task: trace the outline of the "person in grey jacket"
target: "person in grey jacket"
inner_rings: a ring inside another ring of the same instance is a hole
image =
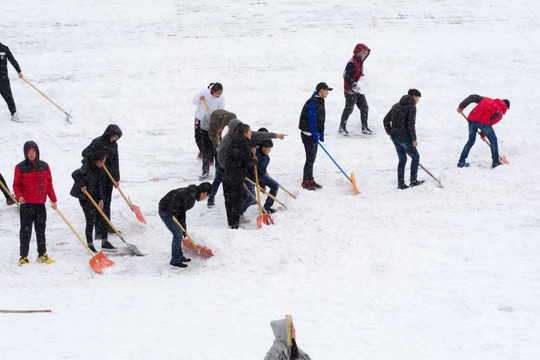
[[[221,109],[216,109],[206,113],[201,120],[200,125],[200,147],[202,154],[202,175],[200,180],[208,179],[210,175],[209,173],[211,164],[217,155],[217,151],[216,150],[219,144],[224,127],[229,125],[229,122],[237,117],[234,113]],[[218,175],[216,167],[216,178]]]
[[[294,326],[292,322],[292,317],[289,315],[285,315],[285,319],[271,321],[270,325],[273,331],[275,338],[274,342],[263,360],[310,360],[311,358],[302,350],[297,346]]]
[[[395,104],[384,118],[383,122],[385,130],[390,137],[394,144],[399,158],[398,167],[398,189],[404,190],[410,187],[405,184],[404,177],[405,167],[407,160],[407,154],[411,156],[410,183],[411,187],[422,184],[425,180],[417,180],[417,175],[420,156],[416,148],[418,144],[417,140],[415,127],[416,115],[416,104],[420,101],[421,93],[416,89],[410,89],[407,95],[402,96],[399,103]]]

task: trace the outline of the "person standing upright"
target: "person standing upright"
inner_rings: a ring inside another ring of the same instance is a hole
[[[463,113],[463,109],[473,102],[478,104],[471,112],[467,118],[468,122],[469,136],[468,140],[463,149],[456,167],[462,168],[471,165],[466,162],[470,150],[475,143],[477,130],[480,130],[482,138],[487,137],[490,143],[492,158],[492,169],[502,164],[500,161],[498,150],[498,141],[492,126],[499,122],[510,107],[510,102],[505,99],[492,99],[475,94],[469,96],[460,103],[457,109],[457,113]]]
[[[325,99],[330,91],[334,90],[324,82],[318,83],[315,90],[310,99],[307,100],[302,109],[299,124],[299,128],[301,131],[301,138],[305,149],[306,159],[303,170],[303,177],[302,188],[309,190],[315,190],[322,187],[313,179],[313,168],[316,157],[319,141],[324,142],[325,118]]]
[[[416,115],[416,104],[420,101],[421,93],[416,89],[410,89],[407,95],[402,96],[398,103],[394,105],[384,118],[383,122],[385,130],[390,137],[394,144],[399,158],[398,167],[398,189],[406,189],[410,186],[406,185],[404,179],[405,166],[407,161],[407,154],[411,156],[410,183],[411,187],[422,184],[425,180],[417,180],[417,175],[420,156],[416,148],[418,144],[415,127]]]
[[[6,102],[8,106],[9,110],[11,114],[11,121],[18,122],[22,122],[19,118],[17,112],[11,89],[8,75],[7,62],[8,60],[16,70],[20,79],[24,77],[21,71],[21,68],[8,47],[0,43],[0,94]]]
[[[365,95],[358,83],[364,74],[364,62],[370,53],[370,49],[364,44],[360,43],[355,46],[352,57],[347,64],[343,74],[344,82],[345,107],[343,111],[339,128],[338,133],[344,136],[349,136],[349,133],[346,128],[347,122],[354,109],[355,103],[359,110],[362,128],[362,134],[371,135],[372,133],[368,126],[368,113],[369,109]]]
[[[194,135],[196,144],[199,150],[198,158],[202,158],[203,154],[203,145],[201,139],[201,131],[200,124],[203,117],[207,112],[217,109],[225,109],[225,98],[223,95],[223,85],[218,82],[214,83],[210,83],[207,88],[202,90],[192,98],[192,103],[197,106],[194,115],[195,116],[194,123]]]

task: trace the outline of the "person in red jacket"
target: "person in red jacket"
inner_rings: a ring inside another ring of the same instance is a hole
[[[33,141],[27,141],[24,145],[24,150],[25,160],[19,163],[15,168],[13,187],[14,193],[20,204],[20,256],[19,265],[21,266],[29,263],[28,259],[29,247],[33,225],[36,232],[37,247],[38,255],[37,262],[44,263],[54,263],[54,261],[47,256],[45,232],[46,224],[46,211],[45,204],[47,196],[53,203],[52,207],[56,210],[56,204],[57,200],[53,186],[51,173],[49,165],[44,161],[40,160],[40,155],[38,145]]]
[[[469,96],[460,103],[457,109],[457,113],[463,113],[463,109],[473,102],[478,104],[471,112],[467,118],[469,131],[469,138],[463,149],[460,157],[457,166],[461,168],[471,166],[466,161],[470,151],[475,142],[476,138],[477,130],[480,130],[482,138],[487,137],[491,145],[492,163],[492,169],[502,164],[499,157],[497,138],[492,126],[499,122],[510,107],[510,102],[506,99],[493,99],[474,94]]]
[[[338,133],[344,136],[350,136],[346,128],[347,122],[354,109],[355,104],[359,108],[362,127],[362,133],[366,135],[371,135],[372,131],[368,127],[368,111],[369,109],[365,95],[358,83],[364,74],[364,70],[363,66],[364,62],[370,53],[370,49],[364,44],[357,44],[354,49],[352,57],[347,64],[343,74],[344,82],[345,107],[343,111],[339,128]]]

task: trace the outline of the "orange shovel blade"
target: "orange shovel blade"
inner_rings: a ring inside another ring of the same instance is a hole
[[[103,269],[114,265],[114,262],[110,260],[104,255],[102,251],[100,251],[100,252],[90,259],[89,262],[90,266],[97,272],[101,274],[103,274]]]
[[[509,164],[509,163],[505,156],[502,156],[502,163],[505,164]]]
[[[206,247],[199,245],[195,244],[195,248],[193,245],[193,243],[186,238],[183,238],[182,240],[182,244],[183,246],[194,250],[198,252],[206,255],[210,257],[214,255],[213,254],[212,250]]]
[[[261,228],[262,226],[262,224],[269,225],[270,225],[270,222],[268,214],[262,214],[264,215],[259,215],[257,218],[257,224],[258,228]]]
[[[135,205],[132,204],[132,208],[136,215],[137,219],[141,222],[145,224],[147,224],[145,220],[139,207]]]
[[[349,180],[353,186],[353,187],[358,194],[361,194],[360,190],[357,188],[356,181],[354,173],[351,172],[351,178],[350,176]]]

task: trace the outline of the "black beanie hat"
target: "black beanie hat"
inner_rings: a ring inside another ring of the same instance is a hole
[[[197,190],[199,194],[206,192],[209,196],[213,191],[212,185],[208,182],[204,182],[197,186]]]
[[[510,104],[509,100],[505,99],[501,100],[506,104],[508,110],[509,108],[510,110]]]

